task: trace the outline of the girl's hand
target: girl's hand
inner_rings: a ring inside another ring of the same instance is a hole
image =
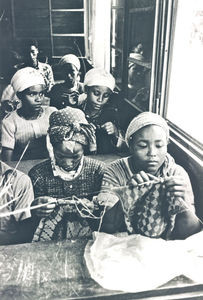
[[[129,180],[128,185],[130,185],[132,187],[139,186],[137,185],[142,184],[148,186],[151,184],[149,181],[156,180],[157,180],[157,177],[154,176],[150,174],[143,171],[139,171],[141,172],[134,174],[130,181]],[[143,183],[147,182],[146,183],[146,184]]]
[[[108,135],[113,135],[117,136],[118,135],[118,131],[116,125],[111,122],[108,122],[104,123],[102,126],[101,124],[101,128],[102,128],[106,131]]]
[[[179,196],[183,198],[184,198],[186,193],[187,187],[187,186],[183,178],[179,176],[172,176],[168,177],[165,177],[164,184],[165,184],[166,192],[171,196]]]
[[[35,215],[41,218],[46,217],[51,214],[54,209],[55,209],[56,205],[56,199],[51,197],[46,196],[42,196],[37,198],[33,201],[32,206],[47,203],[47,205],[45,206],[40,207],[32,211],[36,214]]]

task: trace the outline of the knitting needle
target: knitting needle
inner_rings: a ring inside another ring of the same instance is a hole
[[[37,205],[24,208],[13,211],[0,214],[0,218],[6,217],[8,216],[15,215],[19,213],[21,213],[32,210],[45,206],[48,204],[52,204],[56,202],[47,202],[49,203],[45,203]]]
[[[152,184],[163,183],[164,182],[164,178],[160,178],[160,180],[158,177],[157,179],[148,181],[141,183],[137,184],[137,186],[140,186],[148,184]]]

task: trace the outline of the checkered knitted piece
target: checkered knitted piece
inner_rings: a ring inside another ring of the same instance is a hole
[[[44,241],[55,240],[55,241],[65,239],[87,238],[91,238],[92,231],[89,226],[87,221],[78,217],[77,214],[70,214],[66,213],[63,207],[58,207],[60,208],[55,209],[51,215],[45,218],[41,219],[33,238],[32,242]]]
[[[174,197],[166,196],[163,186],[160,184],[156,184],[151,187],[137,187],[131,188],[127,187],[117,188],[116,191],[120,198],[124,214],[126,226],[129,233],[139,233],[146,236],[151,237],[161,237],[164,233],[168,236],[172,231],[174,227],[175,223],[175,217],[177,214],[187,210],[188,209],[186,203],[179,197]]]

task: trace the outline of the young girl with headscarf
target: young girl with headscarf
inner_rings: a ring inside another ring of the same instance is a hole
[[[58,109],[62,109],[68,106],[75,107],[76,109],[79,105],[79,95],[83,93],[84,92],[83,85],[80,81],[80,67],[81,69],[80,61],[76,55],[72,54],[68,54],[63,56],[60,60],[58,65],[60,69],[61,75],[63,82],[55,84],[48,95],[50,98],[50,104]]]
[[[109,73],[102,69],[98,68],[93,68],[86,73],[84,80],[84,86],[86,94],[85,94],[79,98],[80,102],[80,107],[85,113],[87,119],[89,123],[93,123],[96,127],[97,153],[101,153],[104,154],[109,153],[113,153],[120,150],[125,143],[124,142],[123,133],[119,125],[119,120],[118,107],[113,103],[111,98],[115,85],[115,80],[113,76]]]
[[[71,239],[85,237],[91,237],[92,229],[95,230],[95,225],[94,220],[81,217],[80,211],[86,208],[93,212],[94,210],[94,204],[91,199],[99,192],[103,175],[103,163],[88,157],[84,157],[84,148],[88,147],[91,153],[96,150],[96,143],[94,127],[88,123],[83,112],[75,108],[68,107],[53,113],[50,117],[50,124],[47,139],[47,143],[50,159],[43,162],[37,165],[30,170],[29,175],[33,183],[34,188],[35,200],[33,204],[40,204],[45,203],[45,206],[35,210],[35,216],[40,221],[34,236],[33,241]]]
[[[11,84],[16,94],[21,101],[22,104],[20,108],[12,112],[5,117],[2,122],[2,136],[1,140],[2,144],[2,156],[3,160],[16,160],[20,158],[27,145],[28,147],[23,159],[45,158],[48,154],[46,148],[46,136],[49,123],[49,115],[57,109],[53,107],[42,106],[42,102],[44,94],[45,86],[44,80],[41,74],[31,67],[27,67],[22,69],[21,69],[15,73],[11,80]]]
[[[167,152],[167,146],[169,138],[169,129],[165,120],[158,115],[150,112],[145,112],[140,114],[131,121],[126,132],[126,142],[129,147],[131,155],[114,162],[106,168],[102,185],[102,190],[98,197],[98,202],[105,205],[107,211],[103,223],[103,230],[108,232],[127,231],[132,234],[135,233],[150,237],[157,238],[161,237],[167,239],[181,239],[195,233],[200,230],[200,222],[195,214],[193,193],[189,177],[185,170],[181,166],[177,165],[172,157]]]

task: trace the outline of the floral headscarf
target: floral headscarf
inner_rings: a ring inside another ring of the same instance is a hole
[[[84,112],[79,109],[70,107],[66,107],[66,108],[53,112],[50,117],[49,122],[50,126],[49,127],[48,132],[50,139],[50,141],[53,145],[59,142],[66,141],[74,141],[89,147],[90,152],[96,152],[96,144],[95,127],[87,122]]]

